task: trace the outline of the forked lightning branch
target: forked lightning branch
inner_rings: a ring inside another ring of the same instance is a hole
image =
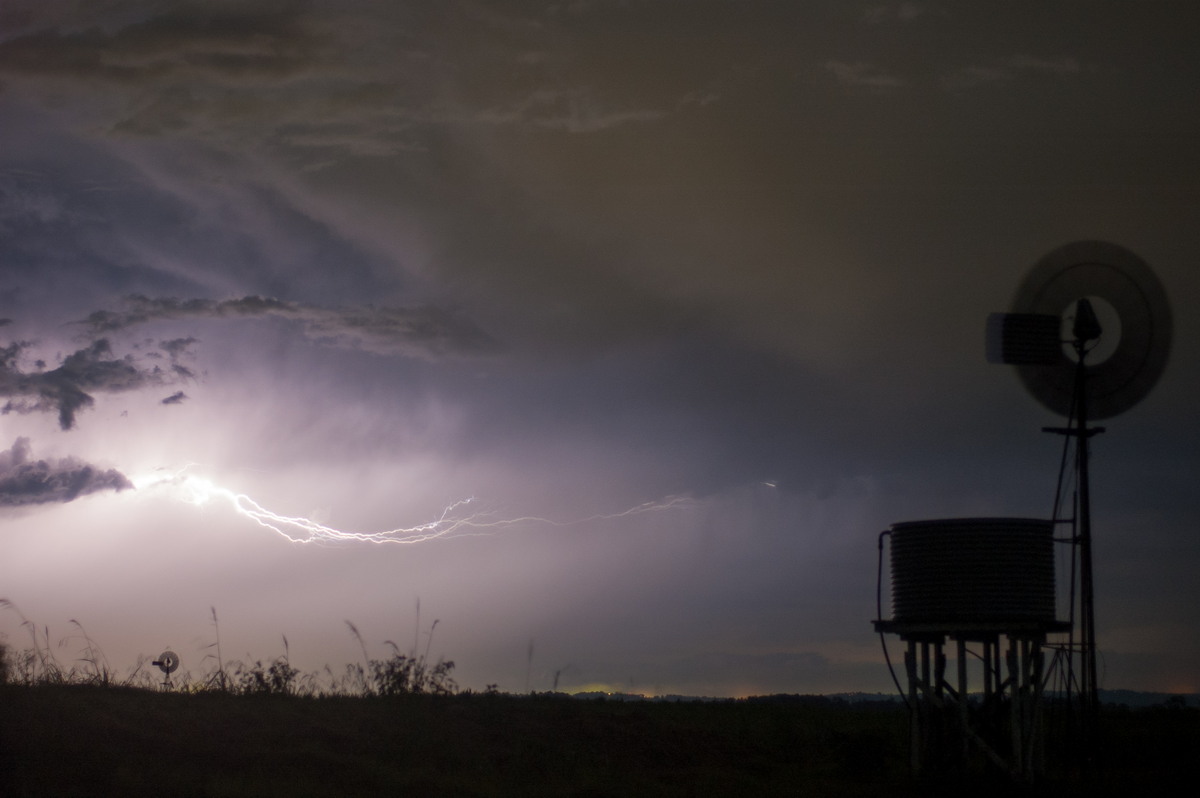
[[[244,493],[239,493],[182,469],[171,473],[161,471],[134,479],[134,487],[141,491],[167,492],[179,500],[195,506],[202,506],[218,501],[226,502],[239,514],[276,533],[292,543],[317,544],[359,543],[380,544],[415,544],[440,539],[488,535],[509,527],[531,525],[568,526],[601,520],[613,519],[672,509],[684,509],[694,505],[694,500],[680,496],[669,496],[661,500],[643,503],[618,512],[598,514],[566,521],[536,516],[502,517],[493,512],[469,511],[476,502],[474,496],[458,500],[446,506],[433,520],[411,526],[375,532],[359,532],[337,529],[304,517],[283,515],[266,508]]]

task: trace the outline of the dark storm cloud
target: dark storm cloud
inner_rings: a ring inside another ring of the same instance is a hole
[[[831,60],[825,63],[824,67],[841,83],[850,86],[866,86],[876,88],[891,88],[905,85],[905,80],[889,73],[877,66],[863,62],[850,63],[842,61]]]
[[[29,439],[22,437],[16,440],[10,449],[0,452],[0,507],[16,507],[28,505],[69,502],[81,496],[100,491],[110,490],[119,491],[133,487],[130,481],[116,469],[100,469],[73,458],[33,460]]]
[[[160,341],[159,348],[169,356],[171,363],[170,369],[181,379],[187,380],[196,378],[195,372],[178,362],[181,357],[193,356],[191,348],[194,344],[198,343],[198,339],[189,336],[170,340]],[[164,400],[164,404],[170,403]]]
[[[202,299],[182,300],[175,298],[164,298],[154,299],[140,295],[133,295],[126,298],[126,308],[121,311],[96,310],[80,323],[88,326],[94,334],[104,334],[159,319],[214,318],[263,315],[271,312],[288,313],[293,307],[281,300],[252,296],[233,300],[219,301]]]
[[[1007,83],[1022,77],[1034,77],[1049,76],[1062,78],[1080,74],[1085,69],[1076,58],[1069,56],[1041,57],[1024,54],[1018,54],[1008,57],[997,59],[985,64],[975,64],[959,68],[942,78],[942,85],[950,89],[964,89],[973,87]]]
[[[485,354],[497,350],[497,342],[471,322],[436,307],[402,308],[380,308],[374,307],[330,309],[256,296],[227,300],[159,298],[134,295],[126,298],[124,309],[117,311],[96,311],[80,322],[98,336],[157,320],[250,318],[272,316],[298,322],[309,339],[335,346],[362,350],[388,355],[400,355],[430,359],[448,356]],[[183,350],[195,339],[179,339],[164,343],[163,348],[170,353]]]
[[[8,40],[0,50],[0,72],[40,74],[64,79],[100,80],[127,83],[214,74],[228,80],[283,80],[303,69],[311,54],[308,39],[296,29],[298,3],[275,3],[273,9],[238,7],[231,4],[184,4],[164,14],[111,30],[98,26],[29,30]]]
[[[158,346],[174,360],[188,352],[192,345],[198,343],[198,339],[189,336],[187,337],[161,341]]]
[[[511,572],[487,548],[414,549],[394,564],[430,574],[424,588],[388,567],[384,582],[427,595],[503,595],[515,621],[496,632],[523,641],[531,622],[520,602],[564,606],[594,576],[595,638],[622,679],[630,662],[674,663],[652,671],[726,693],[739,674],[788,689],[829,685],[843,664],[816,642],[869,635],[877,529],[910,517],[1042,512],[1058,449],[1045,458],[1016,381],[984,364],[978,340],[985,313],[1002,308],[1025,267],[1051,246],[1082,236],[1114,237],[1141,251],[1186,288],[1196,248],[1194,106],[1181,100],[1198,75],[1189,25],[1141,24],[1178,13],[1183,4],[1122,4],[1117,12],[1082,15],[1061,4],[995,5],[707,0],[690,3],[400,1],[32,3],[17,28],[0,0],[0,75],[8,172],[0,172],[0,310],[35,308],[39,319],[87,319],[73,330],[128,341],[141,364],[158,363],[151,403],[178,404],[194,375],[189,332],[220,324],[244,340],[270,326],[327,345],[409,356],[425,362],[323,356],[248,345],[208,360],[252,389],[230,393],[211,424],[171,431],[182,460],[227,448],[229,465],[279,463],[313,473],[299,509],[340,501],[332,449],[369,473],[419,469],[436,494],[461,486],[543,513],[605,502],[620,506],[684,492],[704,504],[685,519],[662,515],[626,538],[615,525],[588,535],[587,557],[568,533],[530,549],[511,539]],[[1098,479],[1138,453],[1121,490],[1097,490],[1113,506],[1147,508],[1144,529],[1194,529],[1186,486],[1157,502],[1166,461],[1157,440],[1176,446],[1171,474],[1194,471],[1193,396],[1168,375],[1159,394],[1179,411],[1145,423],[1145,435],[1104,436]],[[0,373],[11,410],[76,412],[97,392],[76,378],[55,394],[32,356]],[[513,354],[500,368],[463,369],[431,360],[494,349],[493,335]],[[373,581],[354,571],[352,586],[328,576],[329,595],[361,596]],[[1144,615],[1169,617],[1188,587]],[[362,480],[354,479],[354,504],[372,513]],[[646,635],[631,644],[628,630],[641,618]],[[380,507],[396,504],[390,478]]]
[[[0,396],[9,398],[0,413],[58,412],[61,429],[67,430],[74,426],[77,412],[94,404],[93,392],[116,393],[132,391],[153,384],[161,384],[166,378],[160,369],[142,369],[131,357],[115,358],[108,340],[101,339],[67,356],[59,367],[49,371],[40,370],[44,364],[38,361],[33,372],[23,371],[19,361],[28,344],[20,341],[0,349]]]
[[[302,150],[374,157],[427,148],[428,139],[413,129],[479,125],[489,127],[521,126],[584,133],[663,118],[687,92],[632,103],[590,85],[563,85],[562,70],[575,58],[547,33],[543,10],[529,9],[529,17],[498,12],[473,3],[402,4],[373,9],[385,19],[366,27],[354,8],[319,7],[306,3],[283,2],[262,4],[188,3],[159,14],[149,8],[137,19],[89,25],[85,19],[64,19],[48,12],[30,12],[38,19],[0,45],[0,72],[17,82],[92,85],[128,100],[105,127],[112,134],[142,137],[188,132],[203,139],[278,144]],[[453,73],[470,73],[470,82],[446,91],[446,77]]]

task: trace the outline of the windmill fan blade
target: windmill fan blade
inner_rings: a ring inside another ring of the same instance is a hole
[[[1111,306],[1119,320],[1119,340],[1109,358],[1088,366],[1087,397],[1089,418],[1097,420],[1117,415],[1139,403],[1153,388],[1164,371],[1170,349],[1172,330],[1171,312],[1164,289],[1155,274],[1137,255],[1115,244],[1097,241],[1078,241],[1062,246],[1043,257],[1026,276],[1013,301],[1014,314],[1046,314],[1060,318],[1084,299],[1102,299]],[[1061,348],[1054,363],[1021,363],[1017,368],[1019,377],[1029,392],[1049,410],[1064,416],[1071,415],[1076,364]]]
[[[169,675],[177,669],[179,664],[179,656],[172,651],[168,650],[162,653],[157,660],[152,661],[152,665],[156,666],[165,674]]]

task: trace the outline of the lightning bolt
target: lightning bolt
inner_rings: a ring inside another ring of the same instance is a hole
[[[537,524],[561,527],[601,520],[620,518],[671,509],[682,509],[694,506],[694,500],[684,496],[669,496],[661,500],[646,502],[618,512],[597,514],[569,521],[554,520],[537,516],[500,517],[489,511],[468,512],[467,508],[477,500],[473,497],[457,500],[444,508],[435,519],[418,525],[377,532],[357,532],[340,530],[303,517],[282,515],[267,509],[248,496],[220,486],[205,478],[187,473],[190,466],[169,473],[158,472],[131,480],[138,490],[170,490],[177,499],[199,507],[215,500],[225,500],[239,514],[276,533],[292,543],[311,544],[365,543],[374,544],[416,544],[438,539],[492,534],[506,527]]]

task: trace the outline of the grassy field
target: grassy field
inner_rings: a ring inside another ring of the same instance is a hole
[[[187,694],[121,687],[11,684],[0,687],[0,796],[340,796],[344,795],[469,796],[805,796],[930,795],[930,784],[916,783],[907,772],[907,715],[901,706],[849,704],[822,698],[696,702],[637,702],[494,694],[355,696],[242,695],[212,690]],[[1101,778],[1086,783],[1055,781],[1016,793],[1096,795],[1165,794],[1153,787],[1191,779],[1200,736],[1200,709],[1160,707],[1150,710],[1106,710],[1104,731],[1109,751]],[[997,774],[976,774],[951,785],[975,795],[1014,795],[1014,788]]]

